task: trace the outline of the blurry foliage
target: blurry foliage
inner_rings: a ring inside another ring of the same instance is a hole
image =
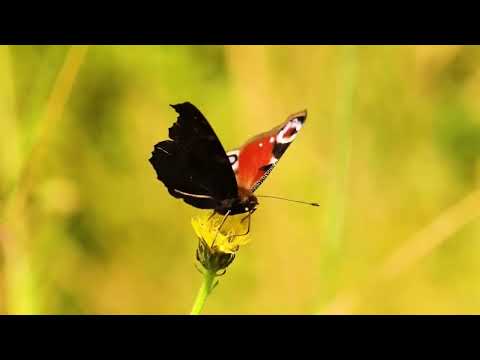
[[[441,105],[441,110],[438,111],[437,130],[438,141],[441,149],[449,160],[451,160],[454,171],[460,179],[470,185],[476,180],[476,169],[477,163],[480,157],[480,122],[476,122],[475,119],[461,103],[447,103]]]
[[[411,237],[479,186],[480,125],[478,96],[480,89],[480,48],[475,46],[359,46],[350,60],[341,46],[90,46],[60,120],[56,122],[20,222],[27,228],[24,251],[30,262],[33,293],[43,313],[188,313],[201,279],[193,264],[196,241],[189,219],[200,212],[169,196],[147,161],[155,143],[166,138],[176,113],[167,105],[189,100],[204,112],[227,149],[234,148],[253,135],[276,126],[291,113],[308,108],[308,119],[304,129],[258,192],[320,202],[319,209],[264,198],[252,220],[252,242],[242,249],[208,302],[204,313],[313,313],[342,308],[339,295],[357,299],[343,311],[358,313],[468,313],[480,311],[480,267],[479,220],[472,221],[392,280],[362,292],[362,284],[382,271],[381,263]],[[13,46],[0,49],[0,156],[0,204],[8,202],[22,165],[36,139],[39,123],[69,48],[65,46]],[[9,295],[5,280],[13,257],[5,245],[0,257],[0,312],[7,312]],[[0,223],[0,243],[12,242],[10,224]],[[329,223],[340,225],[335,242],[330,237]]]

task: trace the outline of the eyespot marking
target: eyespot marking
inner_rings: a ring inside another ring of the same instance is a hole
[[[232,165],[238,160],[236,155],[231,155],[227,158],[229,158],[230,165]]]
[[[276,138],[277,142],[277,143],[284,144],[292,142],[295,138],[299,130],[301,129],[302,125],[298,118],[294,118],[286,124],[282,130],[278,133]]]
[[[238,169],[239,163],[239,155],[240,151],[238,150],[233,150],[226,153],[230,164],[231,165],[233,170],[235,171]]]

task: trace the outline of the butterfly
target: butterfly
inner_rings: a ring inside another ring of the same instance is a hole
[[[156,144],[149,160],[155,171],[158,179],[165,185],[170,195],[182,199],[188,204],[201,209],[211,209],[215,212],[226,216],[253,212],[259,203],[257,197],[253,194],[273,169],[278,161],[295,138],[305,122],[307,115],[306,110],[289,116],[286,121],[270,130],[252,138],[239,148],[226,152],[211,126],[199,109],[189,102],[170,105],[178,114],[177,120],[169,129],[169,139]]]

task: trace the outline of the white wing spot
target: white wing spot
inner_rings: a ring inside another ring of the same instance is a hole
[[[259,147],[263,147],[263,143],[259,143]]]
[[[232,167],[233,171],[237,171],[239,164],[239,157],[240,151],[238,150],[234,150],[227,152],[227,156]]]
[[[275,139],[274,139],[273,135],[271,138],[270,136],[269,142],[272,143],[273,143]]]
[[[275,164],[278,160],[278,159],[273,156],[272,156],[270,160],[269,165]]]
[[[285,144],[293,141],[297,135],[302,126],[301,122],[296,118],[294,118],[294,119],[287,123],[283,129],[277,134],[277,143]],[[286,137],[285,138],[285,134],[292,128],[296,129],[295,130],[290,136]]]

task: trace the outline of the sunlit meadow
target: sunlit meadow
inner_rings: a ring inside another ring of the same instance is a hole
[[[307,123],[257,193],[321,203],[319,208],[264,198],[251,220],[250,242],[242,247],[206,303],[204,314],[443,314],[480,313],[480,47],[473,46],[19,46],[0,46],[0,314],[188,314],[203,278],[194,265],[198,242],[190,220],[203,212],[169,196],[148,161],[154,144],[165,139],[177,115],[168,105],[188,101],[198,106],[208,119],[227,150],[238,146],[250,137],[278,125],[291,114],[307,108]]]

